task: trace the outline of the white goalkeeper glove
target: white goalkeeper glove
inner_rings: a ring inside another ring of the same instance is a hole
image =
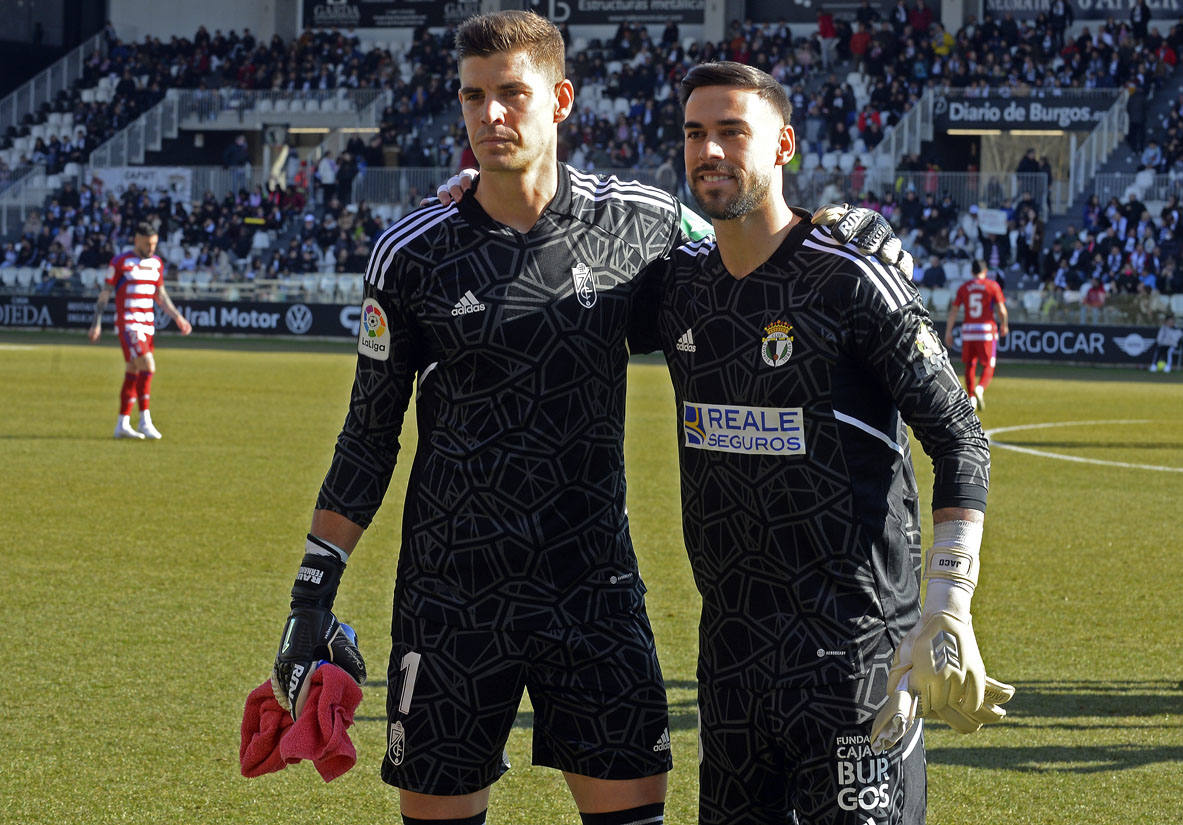
[[[467,192],[473,187],[475,181],[479,175],[479,170],[468,168],[451,177],[448,181],[438,186],[436,192],[436,197],[442,205],[446,206],[455,203],[459,203]],[[425,198],[420,201],[420,206],[425,206],[433,201],[429,198]]]
[[[889,222],[879,213],[864,207],[854,207],[844,204],[827,204],[814,211],[811,221],[814,225],[830,227],[834,238],[841,243],[851,243],[865,255],[874,256],[887,265],[897,270],[903,280],[911,282],[914,266],[911,254],[903,249]]]
[[[995,722],[1006,716],[1002,705],[1012,697],[1015,688],[987,677],[972,626],[970,603],[978,576],[982,524],[964,521],[951,521],[934,525],[934,543],[928,553],[924,576],[928,584],[921,617],[897,648],[888,682],[888,700],[875,719],[871,731],[872,748],[879,753],[897,743],[916,718],[935,715],[960,732],[969,734],[987,723]]]

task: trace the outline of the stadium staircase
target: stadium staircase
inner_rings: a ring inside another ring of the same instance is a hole
[[[1151,97],[1147,110],[1146,124],[1146,141],[1161,133],[1161,125],[1183,85],[1183,67],[1177,66],[1157,94]],[[1096,190],[1095,186],[1090,186],[1075,198],[1065,214],[1049,216],[1044,236],[1046,245],[1044,251],[1048,252],[1054,239],[1064,234],[1069,225],[1080,231],[1084,207]],[[1134,177],[1140,164],[1139,154],[1131,150],[1127,142],[1123,140],[1098,171],[1098,175],[1118,173]],[[1160,207],[1146,200],[1144,189],[1138,189],[1139,198],[1146,202],[1156,220]],[[1122,201],[1127,200],[1123,192],[1120,197]],[[1103,206],[1107,198],[1101,198]]]

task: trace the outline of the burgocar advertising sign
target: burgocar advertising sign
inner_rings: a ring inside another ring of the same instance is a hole
[[[1000,360],[1058,361],[1105,364],[1145,364],[1154,345],[1157,328],[1134,326],[1094,326],[1035,324],[1011,324],[1008,336],[1000,338],[997,352]],[[961,349],[960,327],[954,330],[954,345],[951,351],[955,358]]]

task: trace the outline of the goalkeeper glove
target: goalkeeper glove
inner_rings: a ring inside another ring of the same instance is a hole
[[[897,647],[888,683],[888,700],[872,724],[872,748],[881,751],[897,743],[916,717],[936,715],[963,734],[1006,716],[1002,705],[1012,697],[1015,688],[987,677],[973,630],[969,606],[978,575],[982,525],[959,520],[934,525],[934,544],[929,550],[924,577],[928,584],[922,614],[918,622]]]
[[[312,674],[321,663],[332,663],[342,668],[359,684],[364,682],[366,674],[365,664],[356,643],[356,635],[351,628],[340,623],[331,611],[338,585],[348,557],[345,552],[331,544],[309,534],[307,538],[306,551],[291,592],[291,610],[283,631],[272,674],[272,685],[278,701],[292,713],[293,718],[298,718],[310,687]]]
[[[826,204],[815,211],[811,217],[814,225],[831,227],[832,236],[842,244],[851,243],[865,255],[874,256],[887,265],[896,269],[904,280],[911,282],[914,266],[911,254],[905,250],[886,218],[869,208],[855,207],[844,204]]]

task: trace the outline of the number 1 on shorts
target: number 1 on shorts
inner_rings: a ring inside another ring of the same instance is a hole
[[[403,674],[403,681],[398,708],[398,713],[406,715],[409,711],[421,657],[419,652],[407,652],[400,661],[400,670]]]

